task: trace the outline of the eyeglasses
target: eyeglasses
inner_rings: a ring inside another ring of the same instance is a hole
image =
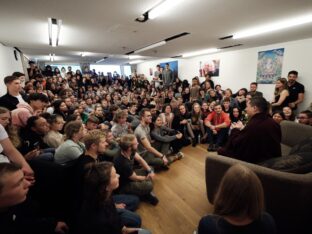
[[[309,119],[306,117],[302,116],[298,116],[295,118],[300,119]]]

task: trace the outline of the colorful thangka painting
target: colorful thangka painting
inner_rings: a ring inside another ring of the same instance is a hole
[[[279,77],[280,79],[282,72],[282,68],[284,52],[284,48],[280,48],[278,49],[270,50],[266,51],[262,51],[258,53],[257,74],[257,83],[262,84],[274,84]]]

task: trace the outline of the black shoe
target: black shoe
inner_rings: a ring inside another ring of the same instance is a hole
[[[151,204],[155,206],[157,205],[159,201],[155,194],[152,192],[146,196],[146,200]]]
[[[214,145],[213,150],[215,153],[219,148],[219,146],[218,145]]]
[[[214,150],[214,144],[209,144],[209,146],[207,150],[208,151],[209,151],[213,152]]]
[[[192,138],[192,147],[195,147],[197,145],[196,138]]]

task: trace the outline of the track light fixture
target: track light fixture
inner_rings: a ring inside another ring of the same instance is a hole
[[[60,31],[62,23],[62,20],[58,20],[54,18],[48,18],[48,22],[49,36],[49,45],[53,46],[54,47],[58,46],[59,41]]]

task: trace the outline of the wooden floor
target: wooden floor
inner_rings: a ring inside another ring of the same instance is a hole
[[[171,165],[170,170],[156,174],[154,185],[154,191],[160,201],[156,207],[146,203],[141,203],[138,212],[141,216],[143,221],[143,226],[149,230],[154,234],[192,234],[197,227],[199,221],[202,216],[212,211],[212,205],[207,201],[205,182],[205,173],[204,169],[205,165],[205,156],[207,153],[205,145],[199,145],[195,147],[190,146],[186,147],[182,150],[185,156],[182,160],[176,162]]]

